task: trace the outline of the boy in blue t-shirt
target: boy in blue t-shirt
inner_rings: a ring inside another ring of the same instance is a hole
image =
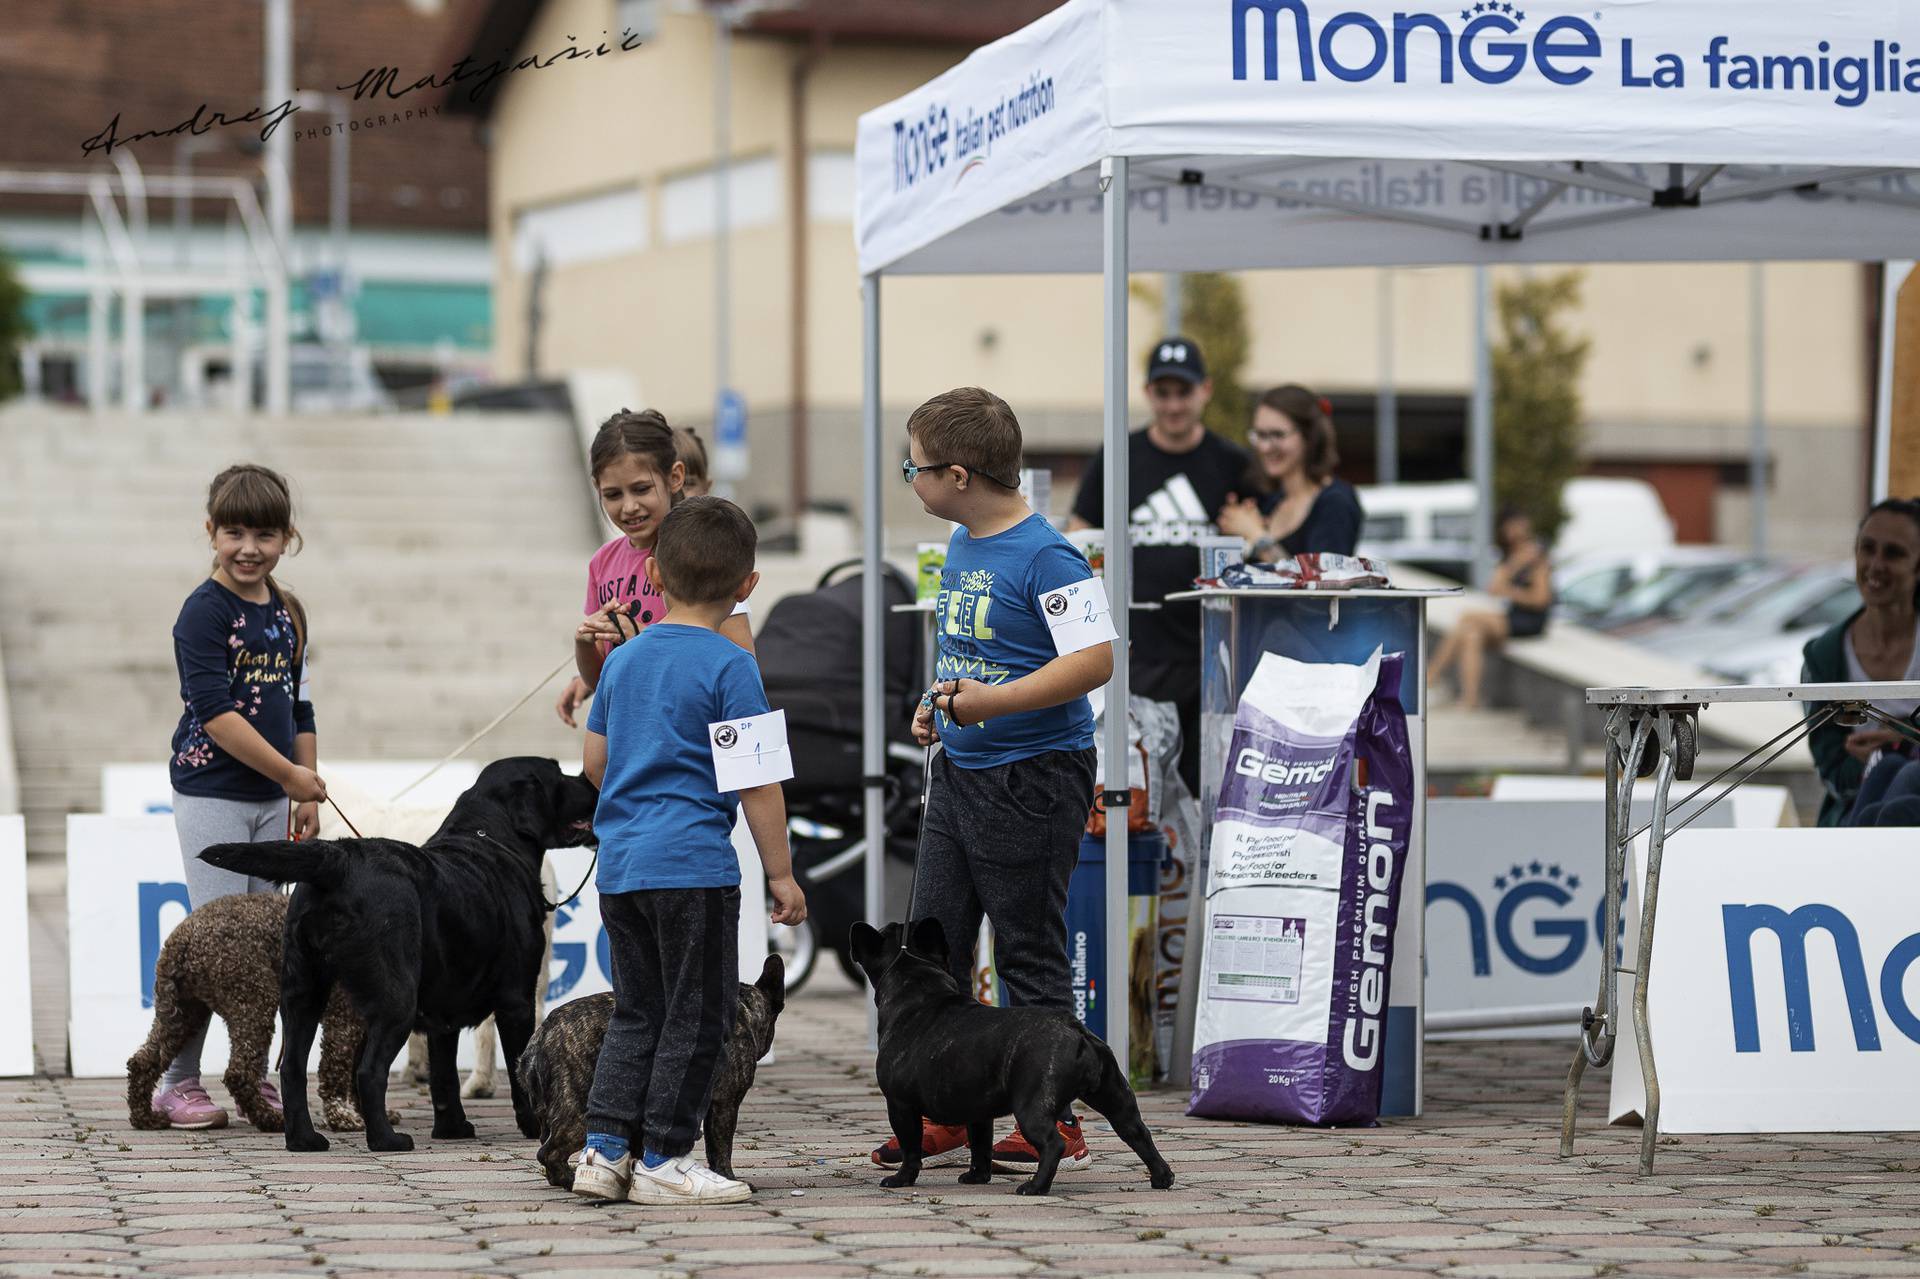
[[[943,743],[932,767],[910,917],[939,919],[950,948],[953,975],[963,991],[971,989],[973,949],[983,913],[993,923],[996,966],[1010,1005],[1072,1009],[1065,917],[1068,887],[1094,793],[1096,762],[1088,691],[1107,683],[1114,669],[1113,630],[1088,561],[1017,492],[1023,436],[1007,402],[980,388],[960,388],[928,400],[908,420],[910,459],[903,472],[928,513],[963,525],[951,538],[936,605],[936,680],[912,723],[917,741]],[[1017,1129],[993,1148],[994,1165],[1004,1171],[1032,1171],[1039,1157],[1032,1141]],[[1065,1142],[1060,1169],[1083,1168],[1091,1159],[1070,1107],[1055,1133],[1037,1135],[1042,1143]],[[966,1128],[923,1123],[922,1159],[965,1150]],[[1063,588],[1075,587],[1074,618],[1089,598],[1096,599],[1097,621],[1068,628]],[[872,1153],[874,1162],[891,1168],[903,1160],[897,1137]]]
[[[735,744],[738,721],[769,712],[755,659],[717,629],[754,587],[755,528],[737,505],[701,496],[680,502],[662,521],[647,574],[666,599],[666,615],[608,655],[593,702],[584,745],[586,774],[602,788],[594,822],[599,842],[597,885],[616,1002],[596,1065],[587,1114],[589,1135],[576,1163],[574,1191],[587,1197],[674,1204],[735,1202],[749,1197],[750,1186],[714,1173],[692,1155],[737,1003],[738,862],[731,841],[735,796],[721,792],[716,775],[721,748]],[[775,779],[736,792],[769,882],[773,922],[797,925],[806,918],[806,901],[791,872],[783,794]]]

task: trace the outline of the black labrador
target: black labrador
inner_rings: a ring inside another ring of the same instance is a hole
[[[281,1004],[285,1048],[280,1078],[289,1151],[325,1150],[329,1143],[312,1125],[306,1090],[307,1056],[331,989],[338,982],[366,1023],[367,1033],[354,1075],[370,1150],[410,1151],[413,1141],[388,1123],[385,1096],[390,1065],[415,1029],[428,1036],[434,1138],[470,1138],[475,1134],[461,1104],[455,1058],[459,1031],[494,1015],[505,1050],[515,1116],[523,1136],[538,1137],[539,1128],[516,1064],[534,1031],[533,986],[544,949],[541,867],[545,849],[591,843],[598,790],[585,778],[565,775],[553,759],[517,757],[491,762],[422,847],[385,839],[219,844],[204,850],[202,859],[221,868],[297,885],[286,922]]]

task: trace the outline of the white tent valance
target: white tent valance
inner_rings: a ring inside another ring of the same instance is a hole
[[[1131,265],[1140,270],[1536,261],[1907,257],[1920,219],[1920,20],[1920,7],[1883,0],[1848,3],[1819,15],[1801,5],[1694,0],[1479,3],[1433,9],[1363,0],[1073,1],[860,121],[857,236],[863,273],[1099,270],[1099,163],[1109,156],[1132,156]]]

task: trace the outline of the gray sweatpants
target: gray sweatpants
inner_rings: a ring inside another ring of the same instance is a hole
[[[254,892],[278,892],[278,886],[271,881],[217,868],[200,860],[198,854],[213,844],[284,839],[288,836],[289,802],[285,796],[260,802],[185,795],[175,791],[173,797],[174,820],[183,858],[184,877],[192,910],[223,896]],[[205,1030],[189,1042],[162,1076],[160,1086],[163,1090],[200,1074]]]

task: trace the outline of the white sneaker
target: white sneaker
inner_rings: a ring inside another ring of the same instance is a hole
[[[656,1168],[646,1168],[643,1162],[634,1165],[627,1195],[629,1201],[649,1204],[728,1203],[748,1200],[753,1190],[747,1183],[721,1176],[688,1154],[670,1160]]]
[[[587,1149],[570,1156],[569,1162],[574,1168],[573,1193],[587,1198],[620,1202],[628,1197],[635,1161],[631,1152],[617,1161],[607,1161],[599,1150]]]

